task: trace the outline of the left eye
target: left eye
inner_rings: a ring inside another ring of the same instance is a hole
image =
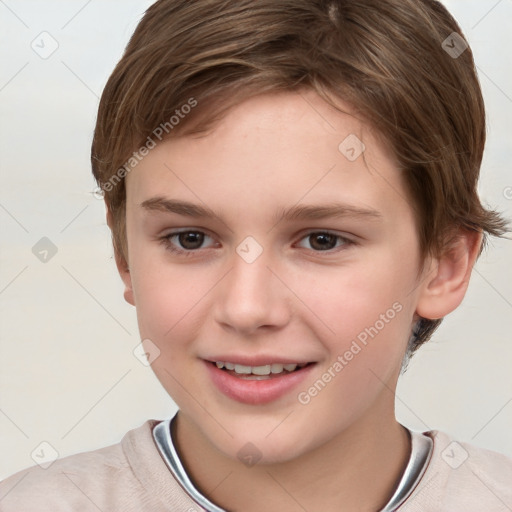
[[[309,241],[310,247],[305,248],[310,248],[315,251],[327,251],[350,243],[351,242],[342,236],[327,232],[313,232],[308,234],[300,240],[304,240]]]
[[[164,237],[164,239],[168,245],[172,250],[181,251],[193,251],[201,248],[206,238],[212,238],[200,231],[181,231],[183,232],[172,233]],[[177,241],[178,247],[176,248],[176,243]]]

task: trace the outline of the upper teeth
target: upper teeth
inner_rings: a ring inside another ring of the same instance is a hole
[[[295,370],[297,366],[304,367],[307,363],[301,364],[294,363],[288,364],[284,364],[276,363],[259,366],[248,366],[227,362],[217,361],[216,366],[221,369],[225,368],[228,370],[233,370],[239,374],[246,374],[265,375],[282,373],[285,370],[290,372]]]

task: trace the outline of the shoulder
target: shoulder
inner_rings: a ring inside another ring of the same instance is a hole
[[[423,433],[433,439],[434,445],[432,455],[425,472],[415,490],[401,511],[433,511],[440,512],[458,510],[469,512],[493,512],[510,511],[512,507],[512,458],[493,451],[477,447],[468,443],[455,441],[445,433],[436,430]]]
[[[160,457],[152,439],[152,429],[157,421],[148,421],[139,428],[129,431],[118,444],[96,450],[58,459],[45,469],[38,466],[31,467],[13,475],[0,483],[0,511],[5,512],[51,512],[56,512],[112,510],[134,511],[149,510],[159,511],[170,510],[164,504],[167,499],[171,501],[181,500],[181,491]]]
[[[89,510],[87,503],[92,485],[97,486],[96,482],[105,483],[125,479],[128,466],[127,461],[122,452],[121,445],[117,444],[102,449],[70,456],[54,461],[49,467],[39,466],[30,467],[13,475],[0,483],[0,510],[5,511],[24,510],[31,511],[36,509],[46,511],[52,509],[56,511],[65,510]]]

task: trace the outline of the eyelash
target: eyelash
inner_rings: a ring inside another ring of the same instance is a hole
[[[178,248],[172,244],[171,239],[182,234],[190,233],[206,235],[206,237],[212,238],[208,234],[198,230],[185,230],[181,231],[175,231],[161,237],[161,241],[167,250],[172,253],[182,256],[188,257],[192,257],[197,255],[201,248],[188,250]],[[314,230],[308,232],[301,237],[300,241],[304,240],[312,235],[328,235],[336,237],[336,243],[341,242],[341,245],[327,250],[320,250],[308,249],[309,251],[320,254],[332,254],[341,250],[349,246],[356,245],[356,242],[352,240],[340,235],[327,230]]]

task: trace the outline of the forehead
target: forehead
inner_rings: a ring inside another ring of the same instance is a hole
[[[370,127],[355,116],[349,105],[340,102],[339,106],[344,112],[336,110],[313,92],[267,94],[251,98],[232,108],[222,120],[207,134],[200,136],[187,136],[171,138],[159,144],[147,154],[127,176],[127,190],[128,204],[139,205],[155,196],[166,196],[196,202],[206,202],[211,209],[226,211],[231,204],[237,210],[261,212],[274,216],[279,208],[299,203],[343,202],[360,207],[370,207],[403,215],[410,207],[395,159],[389,148]]]

